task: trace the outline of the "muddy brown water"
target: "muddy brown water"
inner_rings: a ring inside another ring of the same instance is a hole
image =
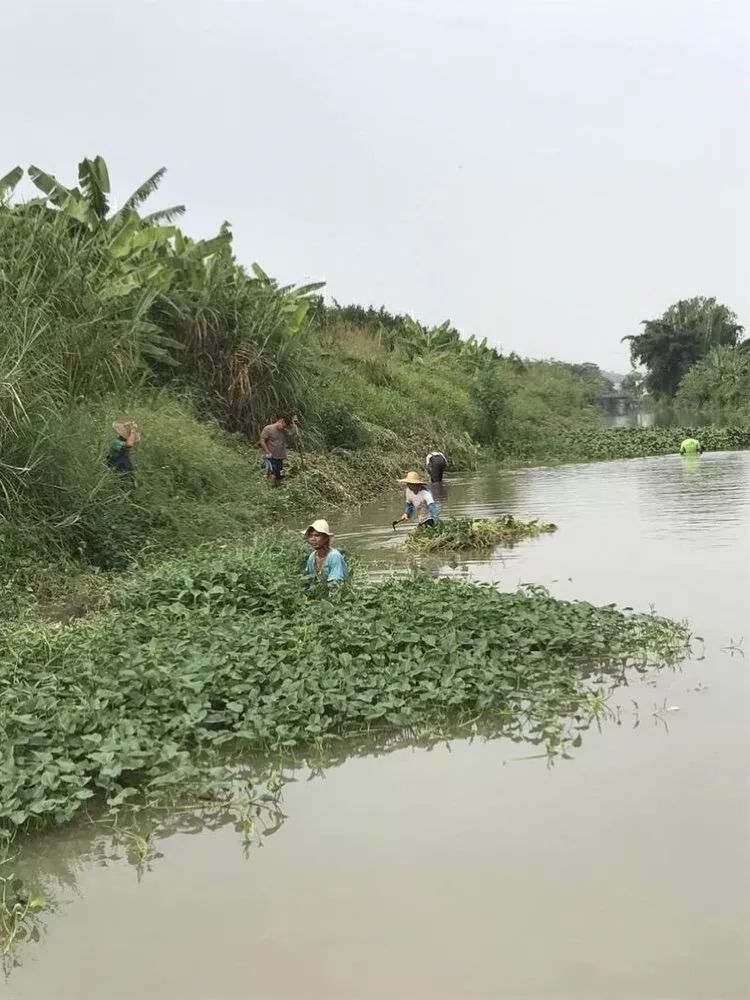
[[[490,515],[502,512],[554,520],[560,531],[483,559],[429,564],[434,572],[464,574],[511,589],[529,580],[547,586],[556,596],[610,602],[688,619],[700,637],[695,658],[677,671],[653,671],[616,692],[619,718],[587,732],[573,758],[549,766],[509,740],[456,740],[431,747],[406,746],[384,755],[360,751],[317,775],[302,766],[282,791],[285,821],[248,852],[233,825],[172,834],[159,842],[160,857],[142,877],[127,860],[107,860],[108,842],[87,828],[71,827],[42,839],[35,866],[55,887],[59,902],[38,943],[24,945],[0,995],[11,1000],[298,1000],[529,998],[533,1000],[743,1000],[750,995],[750,662],[750,486],[750,453],[723,453],[683,459],[672,457],[451,477],[440,500],[445,514]],[[389,524],[402,508],[400,489],[393,496],[337,521],[338,542],[376,567],[384,561],[409,568]]]

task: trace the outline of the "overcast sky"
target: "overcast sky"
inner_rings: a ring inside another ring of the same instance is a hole
[[[80,157],[104,154],[120,198],[162,164],[170,171],[153,205],[186,202],[185,228],[195,236],[211,235],[225,218],[232,221],[238,255],[287,281],[327,280],[328,294],[343,302],[383,305],[432,324],[449,317],[460,329],[527,356],[553,356],[627,371],[627,351],[619,339],[680,297],[710,293],[732,306],[750,327],[748,119],[750,4],[741,0],[157,0],[6,0],[0,6],[3,162],[0,171],[32,162],[70,182]]]

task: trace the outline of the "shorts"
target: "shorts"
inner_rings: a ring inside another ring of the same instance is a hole
[[[266,469],[269,475],[273,475],[277,480],[282,478],[283,474],[283,459],[278,459],[270,457],[266,459]]]

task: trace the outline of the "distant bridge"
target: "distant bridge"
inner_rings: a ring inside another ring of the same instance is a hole
[[[635,401],[632,395],[626,392],[616,390],[612,392],[603,394],[600,398],[600,402],[603,408],[611,413],[620,414],[624,414],[630,411],[635,406]]]

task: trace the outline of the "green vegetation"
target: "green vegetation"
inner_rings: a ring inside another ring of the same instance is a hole
[[[646,388],[668,414],[688,423],[703,422],[720,426],[747,425],[750,421],[750,339],[742,340],[744,329],[731,309],[712,298],[697,297],[673,304],[659,319],[644,321],[644,333],[629,337],[632,363],[645,365],[646,375],[633,371],[623,380],[622,387],[637,403]]]
[[[500,517],[487,519],[449,518],[442,520],[433,527],[418,527],[408,538],[404,546],[410,551],[424,553],[469,550],[490,550],[500,545],[512,545],[519,541],[557,530],[556,525],[535,520],[528,522],[515,519],[511,514]]]
[[[117,592],[107,611],[67,626],[6,627],[0,660],[0,828],[10,835],[19,826],[66,822],[97,795],[113,809],[133,800],[169,796],[182,787],[216,791],[232,777],[225,767],[229,755],[304,745],[373,727],[416,727],[455,713],[492,713],[524,719],[526,727],[542,732],[579,710],[588,697],[585,679],[591,667],[652,655],[668,660],[685,652],[688,635],[683,627],[656,617],[625,614],[613,608],[557,601],[542,593],[501,594],[492,588],[449,581],[414,580],[346,587],[330,599],[301,593],[299,575],[302,552],[297,538],[170,563]]]
[[[0,843],[0,956],[6,957],[17,942],[32,936],[38,936],[38,930],[35,934],[37,914],[48,905],[44,896],[36,890],[27,888],[13,866],[16,857],[8,853],[4,844]]]
[[[372,496],[437,446],[448,454],[452,469],[473,467],[480,455],[540,454],[558,429],[593,425],[604,379],[595,367],[507,358],[474,337],[462,338],[449,322],[430,329],[409,318],[357,307],[324,307],[316,286],[280,287],[257,264],[247,271],[235,261],[228,225],[212,239],[193,241],[175,225],[182,206],[146,213],[145,204],[157,191],[164,169],[149,178],[114,211],[110,206],[110,179],[103,159],[82,160],[76,186],[64,184],[35,166],[27,170],[41,197],[24,204],[11,199],[23,171],[14,169],[0,181],[0,535],[5,567],[0,604],[9,612],[34,595],[47,602],[85,570],[120,571],[207,540],[238,539],[282,516]],[[293,455],[283,497],[270,494],[261,480],[256,443],[261,425],[292,409],[301,414],[304,450]],[[136,489],[127,494],[104,462],[114,418],[135,419],[144,434],[135,454]]]
[[[715,349],[705,358],[689,369],[683,378],[675,398],[675,407],[678,414],[684,414],[692,418],[698,417],[718,424],[735,423],[750,424],[750,351],[745,347],[721,347]]]
[[[235,260],[228,224],[213,239],[193,241],[175,225],[182,206],[143,214],[165,171],[159,170],[113,211],[107,166],[100,157],[80,162],[77,186],[67,186],[35,166],[27,170],[41,197],[21,205],[11,199],[22,170],[0,178],[0,538],[4,560],[0,607],[5,616],[0,647],[0,840],[99,808],[109,816],[198,792],[225,802],[249,753],[329,746],[333,740],[377,732],[413,735],[454,725],[481,726],[538,742],[552,755],[601,709],[606,683],[594,670],[680,658],[688,646],[687,628],[660,618],[554,600],[539,589],[510,594],[452,581],[411,580],[348,586],[331,595],[301,590],[302,541],[264,530],[280,521],[372,496],[438,446],[456,469],[473,467],[482,456],[512,459],[621,457],[675,451],[684,432],[599,431],[596,406],[609,382],[595,366],[506,357],[475,337],[462,338],[449,321],[433,328],[383,310],[323,305],[317,285],[281,287],[256,264],[248,271]],[[256,444],[262,424],[294,410],[304,432],[282,490],[265,487]],[[554,527],[506,520],[444,524],[424,544],[487,547]],[[29,926],[42,902],[22,889],[7,856],[0,858],[0,939],[6,947]],[[144,434],[135,454],[136,487],[126,492],[104,461],[113,418],[135,420]],[[747,446],[743,431],[700,432],[707,448]],[[140,858],[148,857],[149,840],[133,836]]]
[[[744,328],[737,322],[737,317],[727,306],[717,303],[715,298],[696,297],[688,300],[682,300],[671,306],[658,319],[643,321],[644,333],[624,338],[630,341],[631,358],[634,365],[641,364],[646,367],[645,387],[656,397],[672,398],[689,369],[717,347],[738,345]]]
[[[555,443],[555,455],[561,461],[586,461],[635,458],[678,453],[680,444],[687,437],[698,438],[707,451],[738,450],[750,448],[750,426],[721,427],[705,426],[706,427],[597,428],[562,431]]]

